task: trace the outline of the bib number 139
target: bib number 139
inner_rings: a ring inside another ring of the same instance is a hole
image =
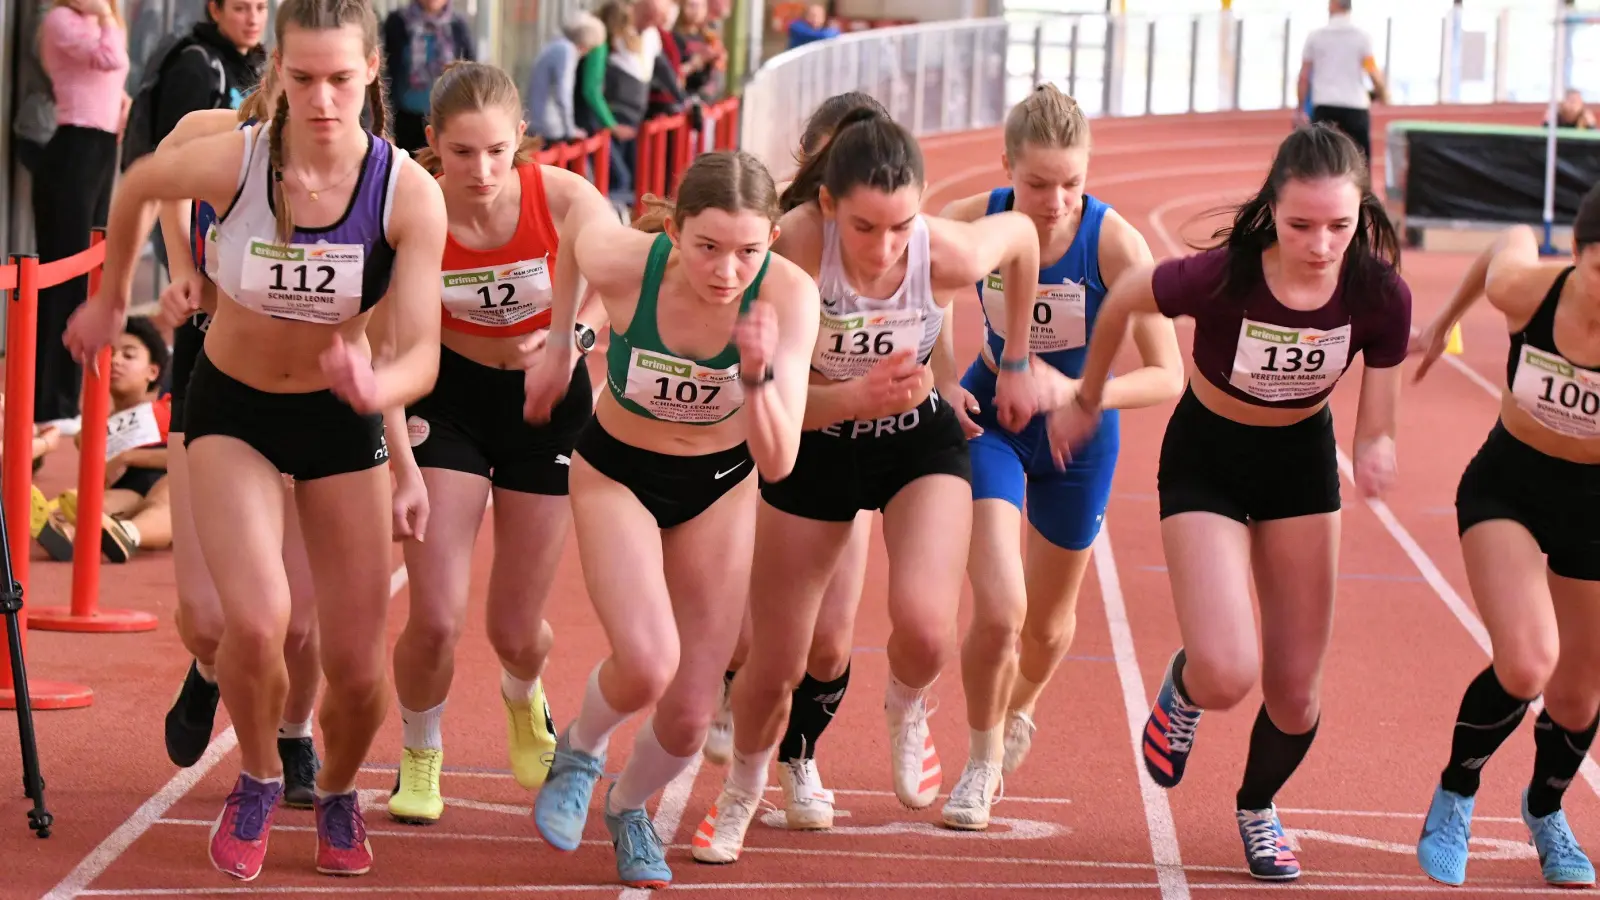
[[[1279,347],[1270,346],[1265,348],[1264,353],[1266,361],[1261,370],[1269,372],[1319,372],[1326,362],[1326,351],[1319,348],[1307,350],[1298,346]]]

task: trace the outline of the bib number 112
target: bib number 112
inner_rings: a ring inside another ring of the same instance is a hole
[[[332,283],[336,274],[334,267],[329,265],[319,265],[315,267],[318,275],[322,277],[321,283],[314,288],[308,286],[310,266],[304,263],[290,267],[298,277],[298,286],[292,287],[285,284],[285,273],[286,265],[282,263],[273,263],[269,267],[273,273],[273,282],[270,286],[271,290],[324,293],[333,293]]]

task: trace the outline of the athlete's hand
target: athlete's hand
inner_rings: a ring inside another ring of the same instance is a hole
[[[1099,427],[1102,413],[1099,409],[1088,409],[1074,398],[1073,402],[1050,412],[1047,417],[1047,430],[1052,457],[1057,469],[1063,471],[1072,458],[1073,452],[1091,437]]]
[[[1421,357],[1417,370],[1413,378],[1413,382],[1419,382],[1444,352],[1448,344],[1449,336],[1454,324],[1435,320],[1411,338],[1408,348],[1408,355]]]
[[[525,398],[523,410],[524,419],[532,425],[543,425],[548,423],[554,406],[562,400],[570,388],[572,372],[576,363],[577,349],[569,343],[565,345],[547,344],[535,365],[525,371]]]
[[[912,407],[932,377],[929,368],[916,362],[911,350],[901,350],[883,359],[866,374],[853,382],[856,394],[852,409],[852,418],[859,420],[874,419],[907,411]]]
[[[944,401],[952,406],[966,438],[970,440],[984,433],[983,428],[973,421],[972,417],[980,412],[980,406],[974,395],[957,381],[953,381],[947,384],[936,386]]]
[[[510,367],[527,371],[537,366],[544,353],[548,341],[549,329],[542,329],[524,337],[516,346],[518,355]]]
[[[376,378],[371,361],[353,346],[343,341],[339,335],[334,334],[332,344],[320,355],[320,364],[332,392],[358,413],[365,415],[381,412],[378,406],[378,392]]]
[[[1362,495],[1367,498],[1378,498],[1388,491],[1396,479],[1397,464],[1394,440],[1386,435],[1355,444],[1353,457],[1354,480]]]
[[[734,332],[734,340],[740,354],[740,373],[755,373],[755,377],[760,377],[772,363],[775,356],[778,339],[778,323],[776,310],[769,301],[756,300],[737,321]]]
[[[430,509],[426,487],[419,471],[414,468],[409,473],[397,474],[392,500],[393,524],[393,534],[396,540],[410,538],[423,543]]]
[[[63,338],[63,342],[76,362],[88,366],[98,374],[98,353],[124,331],[127,316],[125,308],[119,308],[108,300],[97,296],[84,303],[70,316]]]
[[[995,405],[998,420],[1001,426],[1012,432],[1020,432],[1039,410],[1037,384],[1029,371],[1001,371],[997,374]]]
[[[1047,412],[1065,407],[1074,403],[1082,384],[1081,380],[1066,375],[1054,367],[1035,358],[1030,366],[1039,404],[1039,409]]]
[[[171,283],[160,294],[160,311],[157,322],[168,329],[179,327],[188,316],[200,309],[203,276],[197,271],[187,277]]]

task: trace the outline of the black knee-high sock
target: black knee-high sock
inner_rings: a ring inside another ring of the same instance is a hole
[[[1319,729],[1315,723],[1307,733],[1293,735],[1286,734],[1273,723],[1263,703],[1252,729],[1244,777],[1236,797],[1237,809],[1258,810],[1270,807],[1276,794],[1294,773],[1305,757]]]
[[[821,683],[808,673],[793,692],[791,709],[785,734],[779,746],[779,759],[783,761],[814,757],[817,742],[832,720],[844,695],[849,679],[850,669],[849,665],[838,679]]]
[[[1453,733],[1449,763],[1441,774],[1440,783],[1444,789],[1463,797],[1474,796],[1479,786],[1481,768],[1501,745],[1520,725],[1530,701],[1513,697],[1502,686],[1491,665],[1476,677],[1467,688],[1462,700]]]
[[[1528,792],[1528,810],[1533,816],[1541,818],[1552,814],[1560,809],[1562,797],[1579,768],[1595,738],[1600,722],[1599,717],[1581,732],[1569,731],[1553,721],[1546,709],[1537,717],[1534,737],[1536,749],[1532,780]]]

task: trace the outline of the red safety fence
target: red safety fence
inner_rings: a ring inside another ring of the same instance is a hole
[[[683,173],[701,152],[736,149],[738,142],[739,98],[733,97],[702,107],[699,128],[693,127],[690,116],[685,113],[654,117],[643,122],[638,128],[634,177],[635,191],[635,215],[641,215],[644,210],[643,199],[647,193],[666,198],[674,197]]]
[[[11,265],[0,268],[0,289],[10,291],[5,342],[5,402],[3,436],[0,440],[0,495],[15,583],[27,597],[32,541],[31,523],[33,474],[34,396],[39,291],[88,275],[90,297],[98,292],[105,256],[104,231],[94,230],[89,250],[43,265],[34,256],[15,256]],[[157,628],[157,618],[143,611],[100,609],[101,519],[104,502],[109,395],[110,348],[104,348],[84,373],[73,570],[70,603],[67,607],[26,605],[16,621],[25,641],[27,628],[96,633],[146,631]],[[85,686],[30,680],[28,687],[34,709],[80,708],[92,703],[92,691]],[[9,666],[0,668],[0,708],[13,708],[16,700]]]
[[[540,164],[561,167],[587,178],[604,194],[608,194],[610,178],[611,133],[604,131],[582,140],[550,146],[540,149],[536,159]]]

